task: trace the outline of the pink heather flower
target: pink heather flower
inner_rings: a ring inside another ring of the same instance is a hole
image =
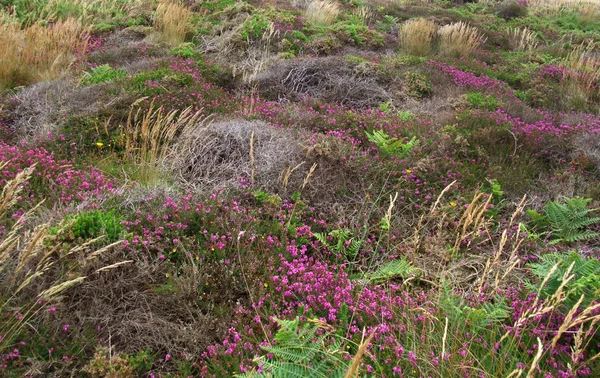
[[[165,362],[170,360],[171,357],[170,354],[166,354],[165,357]]]

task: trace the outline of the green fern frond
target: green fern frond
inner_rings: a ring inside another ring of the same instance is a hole
[[[372,133],[366,132],[365,133],[369,141],[377,145],[378,149],[383,153],[387,155],[395,155],[401,157],[406,157],[418,143],[418,139],[416,137],[412,137],[409,141],[405,142],[397,138],[388,136],[383,130],[374,130]]]
[[[367,280],[372,283],[377,283],[399,277],[405,279],[419,271],[419,269],[413,266],[405,257],[401,257],[401,258],[390,261],[386,263],[381,266],[375,271],[366,275]]]
[[[585,306],[598,297],[597,293],[600,289],[600,260],[593,258],[585,259],[576,252],[572,252],[567,254],[561,253],[557,253],[547,254],[540,257],[538,262],[530,264],[531,270],[533,274],[542,280],[546,277],[554,266],[558,264],[557,270],[553,274],[542,289],[541,293],[544,297],[551,296],[556,292],[562,283],[563,277],[569,266],[574,265],[570,273],[575,277],[566,284],[564,291],[568,294],[564,304],[569,308],[579,299],[581,295],[584,295],[584,301],[582,305]]]
[[[589,214],[595,210],[585,207],[591,202],[591,198],[583,198],[575,197],[573,198],[565,198],[563,203],[551,201],[545,204],[543,215],[533,210],[529,210],[528,213],[534,225],[538,229],[547,229],[551,235],[552,240],[550,244],[556,244],[561,242],[565,242],[569,243],[593,239],[600,236],[598,232],[587,230],[588,227],[600,224],[600,217],[593,217]]]

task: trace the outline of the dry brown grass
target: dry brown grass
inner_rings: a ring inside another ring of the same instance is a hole
[[[471,56],[475,49],[485,42],[486,38],[480,34],[477,28],[470,26],[462,21],[443,26],[438,31],[440,38],[440,53],[447,56],[459,57],[467,57]]]
[[[306,5],[305,13],[307,20],[315,24],[326,25],[330,25],[338,15],[340,11],[339,5],[337,2],[328,0],[314,0]]]
[[[78,56],[86,52],[89,36],[88,30],[72,18],[47,27],[35,24],[23,30],[16,24],[8,24],[0,25],[0,70],[0,88],[8,88],[18,85],[26,85],[37,81],[55,79],[68,69]]]
[[[434,22],[423,18],[417,18],[406,21],[399,30],[398,35],[402,45],[401,47],[407,54],[421,56],[425,56],[430,54],[432,50],[432,46],[436,31],[437,28]]]
[[[159,32],[161,32],[162,38],[168,43],[172,45],[178,45],[184,42],[187,36],[193,29],[193,22],[192,24],[193,13],[184,6],[177,2],[172,0],[160,0],[159,4],[154,14],[154,25]]]

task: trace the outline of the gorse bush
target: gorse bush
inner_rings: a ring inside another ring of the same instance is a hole
[[[82,81],[82,85],[94,85],[112,81],[126,77],[127,73],[122,69],[113,69],[110,65],[106,64],[104,65],[98,66],[91,69],[90,72],[85,72]]]
[[[598,209],[590,209],[586,206],[590,203],[591,198],[565,198],[563,203],[555,201],[551,201],[545,204],[542,215],[534,210],[528,210],[528,214],[532,220],[535,228],[549,234],[553,243],[567,242],[568,243],[592,239],[600,236],[600,232],[589,230],[589,227],[600,224],[600,218],[590,215]]]

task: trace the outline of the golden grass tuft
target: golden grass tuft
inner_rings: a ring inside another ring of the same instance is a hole
[[[154,25],[161,34],[164,41],[172,45],[178,45],[184,42],[187,36],[193,29],[193,22],[192,24],[193,13],[184,6],[177,2],[170,0],[160,0],[159,4],[154,14]]]
[[[485,42],[486,38],[480,34],[478,30],[461,21],[443,26],[439,29],[438,33],[440,37],[440,53],[447,56],[459,57],[466,57],[471,56],[475,49]]]
[[[433,40],[436,34],[436,30],[437,28],[434,22],[423,18],[417,18],[406,21],[400,28],[398,34],[404,52],[410,55],[423,56],[429,55],[431,53]]]
[[[145,183],[155,181],[160,175],[160,167],[176,136],[180,132],[186,133],[190,131],[196,126],[200,116],[200,111],[193,113],[191,106],[181,111],[173,110],[168,112],[161,107],[155,109],[153,100],[149,108],[143,113],[140,108],[134,113],[133,108],[141,99],[132,105],[124,131],[125,148],[132,156],[134,163],[139,167],[138,178]]]
[[[312,0],[306,7],[305,13],[307,20],[314,24],[327,25],[331,24],[339,14],[340,10],[339,4],[336,2],[328,0]]]
[[[22,30],[19,25],[14,23],[0,25],[0,73],[0,87],[8,89],[17,85],[26,85],[42,80],[50,80],[58,77],[69,68],[78,56],[85,53],[89,38],[88,29],[84,27],[78,22],[72,19],[68,19],[57,23],[51,26],[44,26],[36,24]]]
[[[525,27],[521,29],[517,28],[510,28],[508,31],[509,44],[512,49],[518,51],[526,51],[530,52],[536,49],[538,45],[537,37],[537,33]]]

